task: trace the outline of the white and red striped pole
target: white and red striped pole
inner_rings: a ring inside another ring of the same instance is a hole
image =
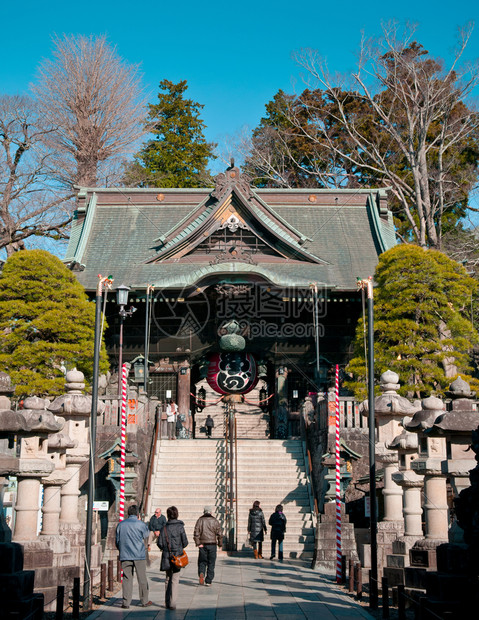
[[[126,437],[127,415],[127,389],[128,373],[130,365],[126,363],[122,365],[121,384],[121,441],[120,448],[121,452],[120,461],[120,485],[119,508],[119,521],[123,521],[124,517],[125,487],[125,473],[126,451]]]
[[[335,447],[336,481],[336,579],[337,583],[341,583],[342,579],[342,559],[341,536],[341,485],[340,462],[340,418],[339,395],[339,366],[336,364],[335,381],[335,400],[336,408]]]

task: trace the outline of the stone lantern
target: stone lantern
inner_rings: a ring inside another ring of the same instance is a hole
[[[444,412],[444,402],[438,398],[432,396],[422,401],[423,409],[417,412],[406,426],[407,430],[418,433],[419,450],[418,457],[411,464],[412,469],[418,474],[424,476],[424,491],[425,501],[424,506],[426,525],[426,539],[435,540],[437,544],[448,540],[448,512],[446,478],[443,469],[443,461],[447,458],[445,437],[430,436],[427,431],[432,428],[436,419]]]
[[[37,397],[29,397],[24,400],[24,408],[20,413],[24,427],[21,433],[19,468],[17,475],[18,482],[17,499],[15,507],[16,518],[13,540],[18,541],[31,541],[37,537],[38,514],[40,497],[41,479],[46,476],[50,475],[55,467],[48,455],[48,434],[60,431],[64,425],[64,421],[45,409],[50,401]]]
[[[421,490],[423,486],[423,476],[417,474],[411,467],[411,463],[417,455],[418,449],[418,435],[404,430],[388,445],[390,449],[397,450],[399,462],[399,471],[392,474],[392,480],[403,489],[404,536],[410,540],[410,547],[419,538],[423,537],[422,524]],[[405,418],[405,423],[409,422],[411,418]]]
[[[79,517],[78,508],[80,492],[80,469],[88,460],[90,452],[89,437],[89,421],[92,405],[91,396],[83,394],[85,387],[83,373],[75,369],[67,372],[65,385],[67,393],[55,399],[49,406],[49,410],[64,417],[66,421],[65,430],[66,435],[75,443],[66,449],[66,483],[62,486],[61,499],[60,525],[63,530],[74,530],[79,528]],[[104,412],[104,403],[98,402],[98,415]]]
[[[418,407],[397,393],[400,386],[398,373],[388,370],[381,375],[380,382],[380,388],[383,393],[375,398],[376,446],[376,459],[384,468],[383,480],[384,514],[383,518],[378,524],[377,542],[378,546],[379,574],[386,563],[386,556],[392,552],[393,541],[404,534],[403,503],[403,489],[394,482],[393,475],[398,470],[398,453],[396,449],[391,449],[390,445],[401,430],[400,424],[404,417],[415,413]],[[368,404],[366,400],[361,406],[362,413],[368,415]]]
[[[433,427],[427,432],[431,436],[444,436],[446,440],[446,448],[447,458],[443,463],[443,472],[448,476],[456,498],[462,490],[470,485],[469,476],[469,471],[475,467],[476,463],[474,456],[470,448],[472,431],[476,429],[479,423],[479,413],[475,399],[475,393],[471,391],[468,383],[459,377],[451,384],[448,394],[452,399],[451,410],[440,415],[435,421]]]
[[[66,449],[76,447],[76,442],[63,433],[57,433],[48,437],[48,454],[54,466],[53,472],[48,476],[42,479],[44,489],[44,493],[42,510],[43,516],[42,523],[41,536],[53,536],[58,542],[59,530],[59,523],[61,508],[61,488],[68,480],[68,472],[66,466]]]

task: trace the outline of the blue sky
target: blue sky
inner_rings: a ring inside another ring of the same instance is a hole
[[[382,21],[394,19],[419,23],[417,39],[435,55],[447,57],[454,47],[457,28],[472,20],[478,22],[467,52],[469,59],[479,58],[479,2],[466,0],[413,2],[407,0],[394,6],[390,3],[346,1],[341,3],[305,0],[301,3],[281,0],[274,2],[194,2],[187,0],[177,3],[113,0],[84,0],[78,3],[25,1],[4,3],[2,10],[2,35],[0,39],[0,93],[26,92],[41,59],[50,55],[52,34],[106,34],[126,61],[140,64],[149,101],[155,102],[159,82],[165,78],[174,81],[186,79],[189,85],[188,95],[204,105],[203,118],[207,125],[206,136],[208,140],[223,143],[227,136],[233,136],[246,127],[255,128],[264,112],[264,106],[281,87],[288,92],[302,91],[301,72],[291,57],[293,51],[306,47],[318,49],[327,58],[330,69],[344,72],[353,68],[362,30],[369,36],[378,35]]]

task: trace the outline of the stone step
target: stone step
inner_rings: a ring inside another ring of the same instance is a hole
[[[276,440],[259,440],[252,439],[248,440],[239,440],[237,445],[239,453],[251,451],[256,454],[260,448],[263,452],[270,452],[277,451],[283,453],[295,453],[302,454],[303,450],[300,442],[292,441],[290,445],[286,445],[280,441]],[[209,451],[221,451],[225,452],[227,447],[224,440],[216,439],[205,440],[191,439],[175,439],[175,440],[161,439],[158,445],[163,450],[172,450],[191,449],[201,446],[202,450]]]
[[[237,536],[238,546],[242,548],[246,539],[248,516],[253,500],[260,499],[267,522],[277,503],[283,503],[288,522],[284,545],[286,557],[313,557],[315,534],[310,506],[309,489],[305,472],[302,442],[295,440],[239,439],[237,443],[237,462],[238,500],[235,504],[235,519],[238,512]],[[204,505],[213,505],[215,514],[226,532],[226,514],[228,510],[228,500],[225,496],[227,468],[225,441],[221,439],[172,441],[162,440],[158,448],[158,455],[155,461],[155,475],[152,481],[151,505],[158,505],[164,509],[173,504],[178,507],[181,519],[185,522],[188,534],[192,532],[197,519],[202,514]],[[264,544],[267,551],[269,543],[269,525]]]

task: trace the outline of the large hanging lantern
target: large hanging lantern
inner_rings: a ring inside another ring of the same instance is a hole
[[[257,365],[253,355],[249,353],[234,351],[236,352],[228,352],[214,353],[209,356],[209,364],[207,378],[208,383],[218,394],[245,394],[249,392],[256,386],[258,379]]]

